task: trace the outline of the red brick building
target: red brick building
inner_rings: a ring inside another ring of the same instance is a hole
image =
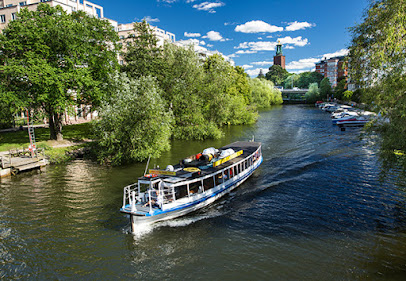
[[[339,56],[341,57],[334,57],[329,59],[325,59],[318,63],[316,63],[316,72],[320,73],[329,79],[330,83],[331,83],[332,87],[336,87],[338,78],[343,77],[347,77],[348,75],[348,69],[347,65],[344,64],[344,56]]]
[[[279,41],[277,45],[276,55],[274,57],[274,65],[280,65],[284,70],[285,68],[285,57],[282,52],[282,45]]]

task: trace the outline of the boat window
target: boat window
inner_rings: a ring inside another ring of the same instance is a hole
[[[214,182],[213,177],[211,177],[204,179],[203,182],[204,189],[205,191],[214,187]]]
[[[189,185],[189,189],[190,195],[199,193],[199,189],[201,185],[201,181],[197,181],[197,182],[190,183]]]
[[[188,195],[187,186],[185,185],[181,185],[183,186],[176,186],[175,189],[175,198],[178,199],[182,198]]]
[[[141,183],[139,184],[140,186],[140,192],[146,192],[147,190],[150,186],[149,182],[148,184],[146,183]]]
[[[224,180],[226,181],[231,178],[233,177],[233,173],[232,168],[225,170],[224,175]]]
[[[222,184],[223,182],[223,177],[221,172],[215,175],[215,184],[216,186]]]
[[[240,172],[240,165],[238,164],[235,166],[235,170],[233,171],[235,171],[235,175],[238,175]]]

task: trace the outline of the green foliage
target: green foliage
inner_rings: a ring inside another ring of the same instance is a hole
[[[313,83],[309,85],[309,91],[305,94],[305,98],[308,103],[314,103],[319,100],[320,100],[320,92],[317,83]]]
[[[283,103],[281,92],[277,89],[275,89],[273,83],[264,79],[260,79],[256,78],[250,80],[250,84],[252,89],[252,96],[253,104],[258,108],[266,108],[272,105],[277,105]]]
[[[0,36],[0,76],[3,86],[6,91],[2,92],[2,99],[12,106],[12,111],[17,111],[25,108],[40,109],[48,115],[51,139],[62,139],[62,115],[69,106],[76,104],[89,104],[97,106],[107,93],[101,86],[105,81],[106,77],[117,67],[116,44],[118,36],[107,20],[102,20],[92,17],[81,11],[68,14],[60,6],[52,7],[47,4],[40,4],[35,12],[23,8],[16,19],[11,21]]]
[[[343,95],[343,100],[346,101],[350,101],[352,100],[353,92],[348,90],[344,92]]]
[[[152,76],[158,77],[160,72],[164,75],[166,69],[162,69],[164,57],[162,54],[162,49],[156,45],[158,41],[149,24],[144,19],[143,21],[134,23],[134,34],[125,42],[128,43],[126,50],[123,54],[123,56],[125,63],[122,68],[124,72],[126,72],[128,76],[135,78],[151,75]]]
[[[298,83],[300,76],[296,74],[291,74],[285,78],[284,83],[284,88],[287,89],[291,89],[298,86]]]
[[[331,96],[332,90],[331,85],[329,80],[326,76],[320,83],[320,96],[322,99],[326,99],[330,94]]]
[[[271,81],[272,82],[276,85],[282,85],[282,84],[289,74],[287,70],[283,68],[279,65],[272,65],[269,69],[265,76],[267,80]]]
[[[219,125],[229,124],[233,125],[240,124],[250,124],[255,122],[257,113],[247,107],[247,100],[250,101],[251,88],[250,90],[247,77],[242,71],[242,69],[234,68],[219,55],[216,54],[207,58],[203,66],[205,73],[204,87],[202,87],[203,96],[205,99],[204,112],[206,119]]]
[[[381,112],[382,116],[388,119],[389,123],[378,124],[378,128],[382,135],[382,151],[390,151],[397,150],[406,151],[406,75],[405,71],[406,67],[406,26],[405,22],[406,16],[406,2],[402,0],[381,0],[371,2],[369,9],[364,16],[363,22],[351,29],[353,37],[349,55],[350,75],[353,81],[363,89],[363,95],[362,99]]]
[[[309,85],[313,83],[317,83],[319,85],[322,80],[324,77],[323,75],[319,73],[314,71],[315,72],[304,72],[299,74],[299,78],[297,83],[297,87],[305,89],[310,87]]]
[[[100,115],[101,119],[96,125],[96,131],[99,141],[99,161],[106,163],[110,163],[114,165],[118,165],[135,161],[142,161],[150,157],[159,157],[161,152],[170,149],[169,142],[173,120],[172,114],[167,108],[160,89],[155,79],[150,77],[141,77],[137,79],[128,78],[125,74],[116,74],[112,80],[114,82],[110,84],[111,93],[113,97],[109,103],[105,103],[101,108]]]
[[[345,78],[343,79],[337,79],[339,80],[336,87],[334,89],[334,97],[340,100],[344,98],[344,96],[343,95],[347,88],[347,82]]]
[[[304,89],[309,88],[309,85],[313,83],[317,83],[319,86],[321,81],[322,81],[324,77],[323,75],[319,73],[314,71],[315,72],[305,72],[298,74],[291,74],[285,78],[284,83],[284,88],[287,89],[291,89],[293,84],[293,87],[298,87]]]

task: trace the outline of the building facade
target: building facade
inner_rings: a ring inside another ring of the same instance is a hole
[[[282,49],[282,45],[279,40],[277,46],[276,55],[274,57],[274,65],[278,65],[285,69],[285,65],[286,59],[284,55],[283,54]]]
[[[332,87],[336,87],[338,78],[343,77],[348,77],[348,68],[344,61],[345,57],[343,56],[339,56],[341,57],[334,57],[329,59],[325,58],[325,59],[318,63],[316,63],[316,72],[317,72],[328,78]]]
[[[35,11],[40,3],[46,3],[54,7],[57,6],[61,6],[66,12],[70,13],[76,11],[83,11],[90,15],[100,18],[108,20],[117,31],[118,22],[110,19],[104,18],[104,12],[103,7],[85,0],[0,0],[0,30],[2,30],[7,26],[9,22],[13,20],[17,17],[17,13],[21,11],[21,9],[26,8],[31,11]]]

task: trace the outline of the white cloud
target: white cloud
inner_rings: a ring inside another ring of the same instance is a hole
[[[236,32],[249,33],[255,33],[266,32],[271,33],[281,31],[283,31],[283,27],[279,27],[277,26],[271,25],[263,21],[257,20],[253,20],[241,25],[236,26],[235,30]]]
[[[153,18],[149,16],[147,16],[143,18],[145,21],[149,23],[150,22],[159,22],[161,21],[157,18]]]
[[[240,50],[235,53],[236,54],[250,54],[257,53],[257,51],[247,50]]]
[[[224,26],[234,25],[237,25],[239,23],[235,22],[226,22],[225,21]]]
[[[201,45],[201,42],[205,43],[203,42],[205,41],[201,41],[197,39],[191,38],[192,39],[182,40],[177,41],[175,42],[181,44],[179,45],[187,46],[192,45],[197,46]]]
[[[289,36],[285,36],[287,37],[279,38],[278,41],[279,41],[283,44],[292,44],[296,46],[300,46],[300,47],[304,46],[308,44],[308,39],[306,38],[302,38],[302,36],[300,36],[293,38]]]
[[[253,68],[253,66],[251,65],[243,65],[242,67],[245,69]]]
[[[286,67],[287,70],[291,70],[308,69],[313,68],[315,67],[315,63],[319,62],[321,60],[318,58],[308,58],[306,59],[301,59],[297,61],[293,61],[287,64]]]
[[[213,9],[221,7],[225,5],[223,2],[204,2],[202,3],[193,5],[193,9],[194,8],[198,10],[208,11],[210,13],[215,13],[217,12]]]
[[[284,29],[287,31],[292,31],[301,30],[306,28],[310,28],[315,26],[315,24],[306,22],[299,22],[295,21],[295,22],[288,23],[288,26]]]
[[[323,55],[322,56],[323,59],[326,58],[328,59],[334,57],[340,56],[344,56],[348,55],[349,51],[348,49],[342,49],[333,53],[327,53]]]
[[[276,48],[277,42],[265,41],[258,41],[256,42],[244,42],[239,44],[239,45],[233,48],[238,49],[250,49],[250,51],[256,51],[254,52],[263,51],[274,51]],[[283,44],[290,44],[290,45],[286,45],[285,49],[291,49],[294,47],[292,45],[301,47],[306,45],[308,44],[308,40],[307,38],[303,38],[300,36],[293,38],[289,36],[281,38],[277,39]]]
[[[184,32],[184,36],[187,37],[199,37],[202,35],[199,33],[192,33]]]
[[[234,48],[239,49],[248,49],[248,48],[252,51],[272,51],[276,49],[276,47],[277,43],[275,42],[260,41],[256,42],[248,42],[240,43],[240,45]]]
[[[222,41],[227,41],[228,39],[223,38],[219,32],[215,31],[209,31],[206,35],[201,38],[206,38],[210,40],[211,41],[219,41],[224,42]]]
[[[249,76],[253,77],[256,76],[254,77],[258,76],[261,70],[261,68],[257,68],[255,69],[251,69],[246,71],[246,72]],[[263,70],[264,75],[267,72]]]
[[[262,61],[260,62],[253,62],[250,64],[257,65],[273,65],[273,62],[271,61]]]
[[[208,44],[205,46],[209,47],[213,47],[213,45],[212,44]]]
[[[327,59],[338,56],[344,56],[348,54],[348,49],[342,49],[333,53],[328,53],[312,58],[301,59],[297,61],[293,61],[291,62],[286,65],[286,69],[291,70],[295,70],[290,72],[293,72],[298,73],[306,71],[313,70],[315,67],[315,63],[319,62],[323,59],[327,58]]]

